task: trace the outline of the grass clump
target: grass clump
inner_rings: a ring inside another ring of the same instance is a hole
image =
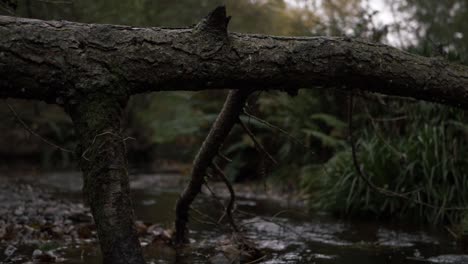
[[[458,224],[463,222],[467,210],[452,210],[456,207],[468,208],[468,193],[466,189],[468,182],[468,160],[466,156],[468,149],[468,125],[462,121],[466,119],[463,112],[426,104],[417,104],[406,108],[407,119],[397,124],[390,124],[364,129],[357,144],[357,157],[365,173],[375,185],[390,191],[406,194],[409,200],[384,195],[372,189],[359,175],[353,163],[351,150],[347,148],[338,152],[323,165],[311,165],[303,168],[302,179],[303,187],[310,196],[312,207],[346,215],[374,216],[378,218],[395,219],[403,218],[408,219],[423,220],[433,224]]]

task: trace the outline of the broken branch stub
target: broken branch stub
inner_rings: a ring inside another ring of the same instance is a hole
[[[227,28],[231,17],[226,16],[226,10],[225,6],[219,6],[211,12],[196,25],[193,32],[196,34],[212,34],[216,36],[224,37],[228,37],[228,32]]]

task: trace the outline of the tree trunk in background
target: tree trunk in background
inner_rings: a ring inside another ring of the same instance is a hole
[[[66,109],[72,118],[80,141],[78,152],[80,159],[80,166],[83,172],[84,184],[83,191],[90,206],[96,224],[103,257],[103,264],[144,264],[144,260],[134,224],[134,215],[130,195],[125,144],[125,140],[120,132],[120,120],[123,104],[114,98],[103,95],[81,100],[79,104],[66,106]],[[126,103],[126,99],[121,101]]]

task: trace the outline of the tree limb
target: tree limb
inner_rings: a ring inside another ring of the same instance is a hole
[[[72,104],[91,94],[98,93],[121,96],[154,91],[222,89],[273,89],[289,91],[316,86],[349,90],[355,89],[431,101],[468,109],[468,67],[451,64],[438,58],[428,58],[415,55],[384,45],[343,37],[281,37],[228,33],[226,29],[229,20],[225,15],[225,8],[215,9],[214,21],[200,24],[192,29],[138,28],[127,26],[88,24],[60,21],[50,21],[0,16],[0,98],[12,98],[35,99],[60,104]],[[213,29],[213,25],[218,25],[219,29]]]
[[[207,173],[207,169],[211,166],[213,159],[217,156],[222,145],[235,124],[251,91],[245,91],[233,90],[230,91],[221,111],[213,124],[198,153],[194,160],[189,182],[177,202],[176,207],[176,213],[175,226],[176,232],[174,238],[175,244],[179,245],[188,243],[188,238],[187,225],[190,207],[192,203],[201,190],[202,185],[206,182],[204,178]]]

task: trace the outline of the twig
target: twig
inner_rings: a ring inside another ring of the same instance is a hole
[[[287,131],[279,127],[272,124],[267,121],[249,113],[244,109],[244,115],[257,121],[265,125],[266,126],[278,131],[286,136],[294,142],[299,145],[307,149],[310,149],[301,142],[300,140],[293,136]]]
[[[122,139],[123,144],[124,142],[124,147],[126,148],[125,142],[128,140],[136,140],[135,138],[131,137],[127,137],[123,138],[120,136],[112,132],[108,131],[106,131],[95,136],[89,147],[83,152],[81,157],[88,161],[90,160],[86,157],[87,152],[91,149],[91,148],[94,144],[97,138],[104,135],[109,134],[120,139]],[[99,149],[106,143],[104,142],[97,148]]]
[[[218,174],[223,182],[224,182],[230,193],[230,199],[225,211],[227,217],[230,224],[235,232],[239,232],[239,230],[233,218],[232,213],[235,205],[236,195],[235,197],[235,192],[232,186],[232,185],[226,177],[224,173],[215,162],[212,162],[212,165],[215,170]]]
[[[210,221],[205,221],[197,218],[192,215],[191,216],[193,219],[200,223],[205,224],[217,226],[219,227],[219,224],[214,220],[216,219],[211,218],[209,215],[205,214],[198,210],[192,207],[190,207],[190,209],[198,214],[203,217],[204,217]]]
[[[242,210],[239,210],[239,212],[245,215],[256,217],[263,221],[275,224],[276,225],[295,234],[296,235],[302,240],[307,241],[307,240],[303,235],[292,228],[282,223],[275,221],[275,218],[279,216],[281,214],[292,210],[283,210],[273,215],[272,217],[268,218],[264,217],[260,217],[254,214],[249,213]],[[243,224],[243,225],[247,225],[252,224],[257,222],[259,221],[251,221]]]
[[[23,127],[26,130],[31,134],[38,138],[42,141],[50,146],[51,146],[62,151],[70,153],[74,153],[73,151],[69,150],[58,145],[43,137],[34,131],[25,123],[14,109],[8,102],[4,101],[4,102],[7,106],[16,119]]]
[[[4,10],[4,11],[13,16],[16,14],[8,8],[10,7],[6,7],[2,5],[4,4],[0,5],[0,9]]]
[[[229,163],[230,163],[233,161],[227,157],[220,151],[218,151],[217,155],[225,161]]]
[[[225,206],[221,201],[221,200],[211,188],[208,183],[206,180],[204,185],[205,185],[206,189],[207,188],[211,195],[214,199],[216,201],[221,205],[221,208],[222,206],[225,212],[226,208]],[[212,177],[212,175],[208,173],[206,174],[211,177]],[[219,222],[218,223],[222,220],[221,219],[217,221]]]
[[[311,148],[306,145],[297,138],[292,135],[287,131],[267,121],[249,113],[244,109],[243,113],[248,117],[253,119],[263,124],[268,127],[277,131],[284,135],[290,140],[304,149],[305,151],[314,155],[316,155],[316,152]],[[324,164],[320,164],[321,167],[327,176],[329,176],[329,172],[328,172],[326,167]]]
[[[454,239],[458,239],[460,237],[458,235],[447,226],[445,226],[445,229],[452,235]]]
[[[270,161],[276,165],[279,164],[257,139],[253,133],[250,130],[239,117],[238,120],[239,123],[247,134],[248,134],[253,141],[258,150],[267,156]]]
[[[36,0],[34,1],[50,4],[74,4],[74,1],[69,1],[53,0]]]
[[[87,153],[94,144],[97,138],[98,137],[108,134],[110,134],[116,136],[118,136],[113,133],[114,132],[107,131],[102,133],[101,133],[97,135],[93,138],[93,140],[88,148],[82,153],[81,157],[86,160],[89,161],[89,160],[86,156]]]
[[[372,116],[367,106],[364,106],[365,109],[368,117],[371,121],[372,126],[377,136],[386,145],[401,158],[401,157],[405,159],[406,155],[398,150],[394,147],[386,140],[384,138],[378,131],[378,126],[375,122],[375,120]]]

